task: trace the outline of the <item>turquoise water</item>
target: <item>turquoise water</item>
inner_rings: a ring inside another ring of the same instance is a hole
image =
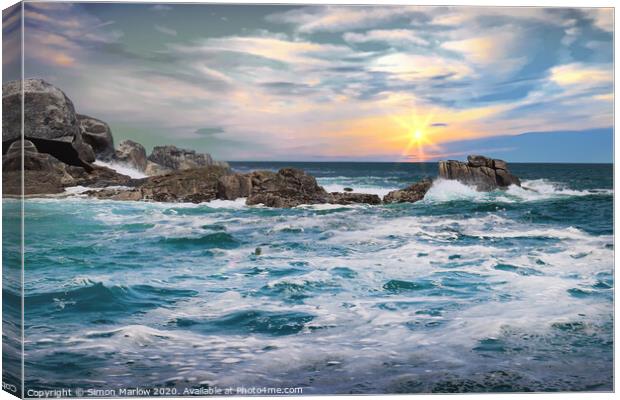
[[[287,210],[245,206],[242,201],[216,201],[201,205],[102,201],[76,196],[60,199],[26,200],[25,360],[26,388],[110,388],[167,386],[175,389],[230,386],[303,387],[305,393],[395,393],[414,392],[612,390],[613,353],[613,198],[611,165],[516,165],[511,168],[535,192],[518,188],[482,194],[455,182],[437,182],[422,203],[381,206],[308,206]],[[381,194],[436,172],[436,164],[379,164],[313,163],[297,165],[312,173],[329,191],[351,186],[357,191]],[[4,227],[15,223],[19,202],[4,199]],[[233,163],[234,169],[279,168],[280,164]],[[5,308],[17,303],[13,288],[4,286]],[[15,249],[18,243],[5,234],[5,246]],[[5,265],[18,265],[6,253]]]

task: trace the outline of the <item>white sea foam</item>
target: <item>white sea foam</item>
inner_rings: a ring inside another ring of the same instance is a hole
[[[570,189],[559,183],[549,181],[545,179],[529,180],[522,181],[522,187],[511,185],[505,190],[497,190],[489,192],[481,192],[472,187],[454,180],[437,179],[425,196],[424,201],[428,203],[436,203],[461,200],[466,200],[476,202],[503,202],[508,203],[538,201],[547,200],[557,198],[576,196],[585,196],[599,194],[608,195],[613,194],[613,190],[609,189],[600,189],[578,190]]]
[[[98,160],[93,163],[96,165],[106,167],[112,169],[121,174],[129,176],[134,179],[138,179],[148,177],[144,173],[127,164],[124,163],[111,161],[109,162]]]
[[[382,198],[386,195],[391,191],[400,189],[398,188],[389,188],[366,185],[354,185],[352,186],[344,184],[326,184],[328,185],[323,185],[324,189],[329,192],[344,192],[344,187],[349,187],[353,189],[353,193],[375,194]]]

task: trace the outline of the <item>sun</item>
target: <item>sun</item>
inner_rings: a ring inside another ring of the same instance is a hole
[[[412,157],[418,160],[423,161],[428,158],[426,151],[429,147],[434,150],[438,150],[438,146],[434,143],[429,135],[428,130],[431,126],[431,122],[433,118],[433,113],[422,115],[414,111],[405,117],[401,116],[393,116],[393,119],[404,129],[403,136],[404,147],[402,155],[409,158]]]

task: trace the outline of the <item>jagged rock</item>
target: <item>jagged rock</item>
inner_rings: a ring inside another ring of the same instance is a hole
[[[225,200],[234,200],[243,197],[247,197],[250,195],[252,188],[252,181],[250,176],[246,174],[233,174],[222,176],[218,181],[218,189],[217,198]]]
[[[478,191],[489,191],[513,185],[521,186],[518,178],[510,173],[505,161],[492,159],[483,156],[475,155],[469,155],[467,163],[453,160],[443,161],[439,161],[439,177],[445,179],[456,180],[462,183],[475,186]]]
[[[116,160],[123,162],[140,171],[144,172],[147,166],[147,160],[146,151],[144,147],[139,143],[135,142],[131,140],[125,140],[120,143],[115,155]]]
[[[318,185],[315,178],[301,170],[292,168],[284,168],[276,173],[269,171],[257,171],[250,174],[252,185],[251,195],[246,199],[246,204],[251,205],[262,204],[269,207],[289,208],[298,206],[304,204],[320,204],[329,203],[331,199],[331,195]]]
[[[404,189],[389,192],[388,194],[383,197],[383,202],[387,204],[391,203],[414,202],[422,200],[432,185],[432,180],[427,178],[419,182],[413,184]]]
[[[207,166],[207,167],[178,171],[165,175],[145,178],[133,181],[134,188],[125,190],[119,189],[105,189],[97,191],[89,191],[88,194],[94,197],[119,200],[141,200],[161,202],[190,202],[194,203],[207,202],[217,198],[218,180],[230,171],[226,168],[215,166]]]
[[[77,114],[78,123],[83,141],[89,145],[90,145],[95,154],[96,158],[103,160],[107,160],[113,157],[115,153],[112,133],[108,124],[98,119],[84,115]]]
[[[344,192],[346,193],[335,192],[331,192],[332,198],[329,203],[346,205],[350,204],[361,203],[366,204],[377,205],[381,204],[381,200],[379,196],[374,194]]]
[[[81,160],[88,163],[95,161],[95,154],[91,147],[83,141],[77,121],[75,110],[72,102],[60,89],[40,79],[27,79],[23,81],[24,99],[24,108],[23,112],[24,122],[24,138],[30,140],[38,139],[37,146],[43,141],[70,143],[77,152]],[[7,147],[12,142],[21,138],[21,121],[22,115],[21,100],[22,81],[11,81],[3,84],[3,148]],[[49,153],[55,157],[61,159],[57,154]],[[45,152],[40,146],[39,152]]]
[[[181,149],[169,144],[168,146],[155,146],[151,154],[149,155],[148,160],[160,165],[165,168],[172,170],[182,170],[202,167],[215,164],[213,160],[209,154],[205,154],[197,153],[193,150]]]

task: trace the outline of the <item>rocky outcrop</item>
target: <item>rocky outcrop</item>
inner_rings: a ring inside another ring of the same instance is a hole
[[[120,161],[142,172],[146,170],[147,164],[147,160],[146,151],[144,147],[140,144],[131,140],[125,140],[120,143],[115,155],[116,160]]]
[[[218,181],[218,187],[217,194],[219,199],[228,200],[234,200],[236,199],[250,196],[252,189],[252,180],[250,174],[233,174],[222,176]]]
[[[24,107],[23,111],[24,123],[23,129],[25,138],[32,141],[37,140],[37,144],[47,141],[68,143],[75,149],[83,162],[89,163],[95,161],[95,154],[91,146],[84,142],[78,125],[76,113],[72,102],[60,89],[40,79],[27,79],[23,81],[24,101]],[[12,142],[21,138],[22,100],[21,96],[22,82],[18,81],[3,83],[3,149],[9,147]]]
[[[72,186],[76,184],[75,178],[69,173],[68,166],[49,154],[39,153],[33,142],[26,140],[23,143],[23,169],[24,189],[23,194],[28,195],[62,193],[66,186]],[[3,172],[3,194],[18,195],[22,194],[21,180],[22,172],[22,141],[18,140],[13,142],[8,149],[6,154],[3,158],[2,166]]]
[[[226,168],[217,166],[209,166],[190,170],[178,171],[166,175],[150,177],[138,180],[134,180],[130,183],[136,187],[129,189],[107,189],[85,192],[93,197],[118,200],[140,200],[162,202],[185,202],[198,203],[211,201],[217,198],[219,179],[230,171]]]
[[[413,184],[403,189],[389,192],[388,194],[383,197],[383,202],[387,204],[392,203],[415,202],[422,200],[428,191],[431,187],[433,183],[431,179],[426,178],[419,182]]]
[[[83,141],[89,145],[93,150],[97,159],[106,160],[113,158],[115,152],[113,138],[110,128],[107,123],[98,119],[85,115],[77,114],[78,125],[80,130]]]
[[[514,185],[520,186],[520,180],[515,176],[511,174],[505,161],[493,159],[477,155],[469,155],[467,163],[451,160],[439,162],[439,177],[444,179],[455,180],[465,184],[475,186],[478,191],[489,191]]]
[[[377,205],[381,204],[381,198],[377,195],[373,194],[361,193],[355,193],[347,192],[343,193],[339,192],[331,192],[331,198],[329,202],[335,204],[347,205],[352,204],[364,204]]]
[[[168,145],[166,146],[155,146],[151,154],[149,155],[148,160],[170,170],[182,170],[203,167],[215,164],[211,156],[208,154],[197,153],[193,150],[182,149],[172,145]]]
[[[308,204],[320,204],[329,203],[331,199],[331,195],[318,185],[315,178],[301,170],[292,168],[283,168],[276,173],[269,171],[257,171],[250,174],[252,186],[251,193],[246,200],[246,204],[251,205],[262,204],[269,207],[288,208]]]

